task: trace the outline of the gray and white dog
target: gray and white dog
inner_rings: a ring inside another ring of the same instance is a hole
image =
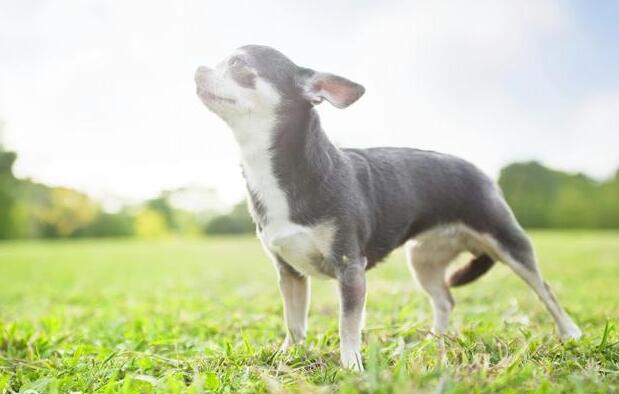
[[[407,148],[340,149],[330,142],[323,129],[314,106],[325,100],[338,108],[348,107],[364,94],[364,87],[342,77],[298,66],[277,50],[265,46],[249,45],[240,48],[212,69],[200,65],[195,74],[198,96],[207,107],[229,125],[240,147],[243,173],[247,184],[250,210],[257,225],[258,236],[278,271],[287,331],[283,349],[305,338],[310,292],[310,276],[333,278],[338,281],[340,300],[340,321],[339,325],[341,362],[346,367],[363,370],[360,349],[366,293],[365,272],[404,243],[408,262],[418,281],[431,300],[434,315],[433,332],[444,333],[454,304],[449,287],[468,283],[485,273],[497,260],[505,263],[533,289],[555,320],[561,336],[579,338],[582,333],[558,303],[540,273],[530,241],[516,220],[495,183],[469,162],[446,154]],[[475,256],[469,263],[446,278],[446,267],[463,250]]]

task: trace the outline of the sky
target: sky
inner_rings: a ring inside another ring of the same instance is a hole
[[[213,65],[244,44],[265,44],[279,49],[299,65],[338,74],[365,85],[366,95],[351,107],[340,111],[324,103],[317,107],[330,140],[343,147],[408,146],[450,153],[470,160],[496,179],[501,167],[510,162],[535,159],[560,170],[579,171],[600,179],[613,175],[619,162],[619,1],[490,0],[482,1],[309,1],[206,1],[18,0],[0,2],[0,116],[4,145],[18,153],[15,174],[49,184],[73,187],[104,199],[112,195],[141,200],[157,195],[161,190],[187,186],[214,187],[224,201],[233,202],[244,197],[238,150],[227,126],[198,102],[192,77],[198,64]]]

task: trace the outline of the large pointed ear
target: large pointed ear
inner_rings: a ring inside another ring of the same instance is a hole
[[[339,76],[332,74],[306,70],[301,81],[304,97],[314,105],[321,103],[325,99],[338,108],[346,108],[360,98],[365,93],[365,88],[361,85]]]

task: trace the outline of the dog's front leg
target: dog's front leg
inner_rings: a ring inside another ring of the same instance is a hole
[[[361,349],[361,331],[363,323],[366,296],[365,275],[365,259],[346,261],[346,266],[342,267],[338,275],[340,298],[340,321],[339,325],[340,341],[340,352],[342,365],[346,368],[350,368],[359,371],[363,371],[363,366],[360,349]]]
[[[286,337],[281,347],[281,351],[286,351],[292,345],[305,339],[307,327],[307,317],[309,309],[310,291],[309,278],[301,275],[286,263],[278,259],[277,264],[279,279],[279,286],[283,301],[284,307],[284,315],[287,331]]]

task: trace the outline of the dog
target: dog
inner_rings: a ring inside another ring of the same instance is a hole
[[[530,241],[505,201],[496,183],[467,161],[450,155],[409,148],[386,147],[365,149],[341,149],[332,144],[324,132],[315,106],[326,100],[336,108],[347,108],[365,93],[364,87],[343,77],[298,66],[277,50],[266,46],[248,45],[238,49],[212,69],[201,65],[195,72],[197,94],[206,107],[229,125],[240,148],[242,170],[247,186],[249,210],[256,224],[258,237],[277,269],[287,331],[282,351],[305,338],[310,294],[310,277],[337,279],[340,299],[339,324],[341,364],[348,369],[363,370],[360,348],[366,296],[365,273],[398,247],[404,244],[408,262],[422,289],[427,293],[433,308],[433,332],[440,335],[447,330],[449,313],[455,305],[449,288],[472,282],[490,269],[496,261],[502,261],[530,286],[552,315],[562,337],[579,338],[582,332],[559,304],[541,275]],[[468,264],[447,276],[446,269],[453,259],[466,250],[474,256]]]

